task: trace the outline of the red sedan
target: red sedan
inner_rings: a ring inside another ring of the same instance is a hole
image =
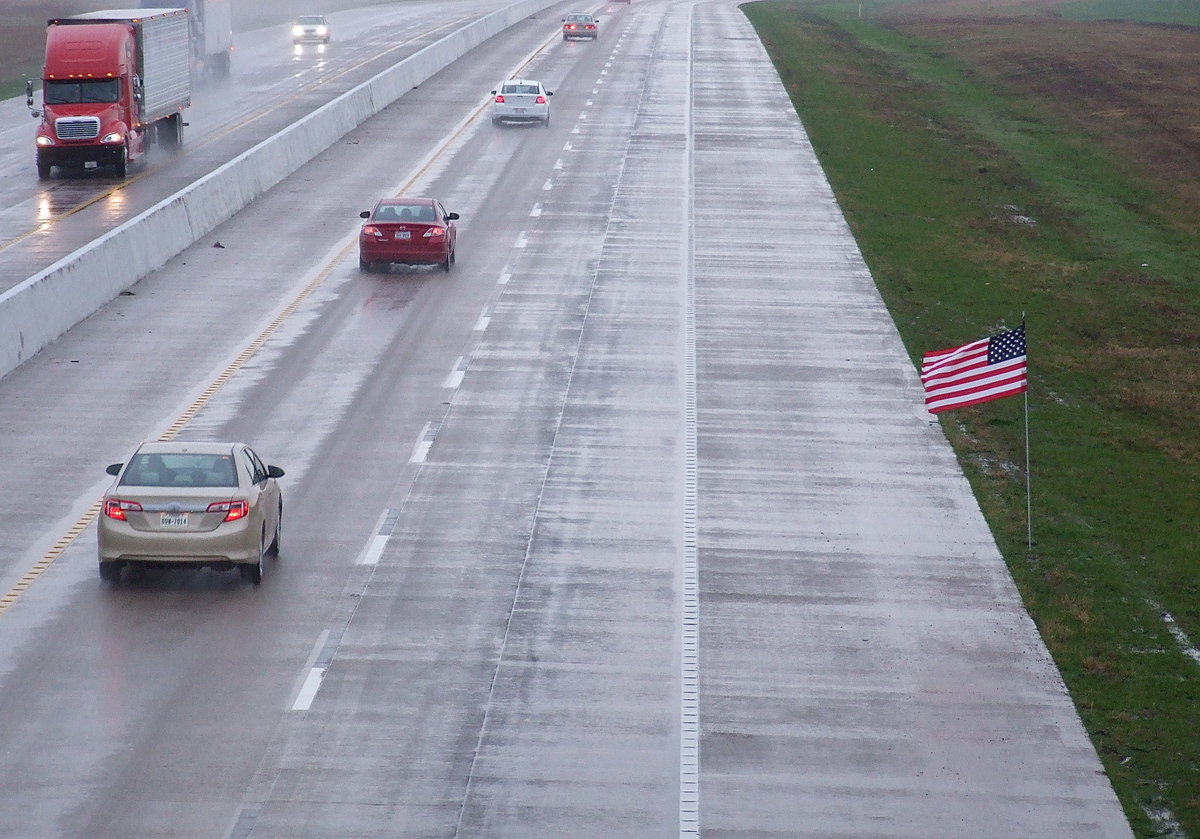
[[[435,199],[398,197],[380,200],[373,210],[360,213],[360,217],[367,220],[359,233],[360,270],[371,273],[378,265],[388,269],[392,263],[415,265],[440,265],[448,273],[455,260],[456,228],[454,221],[459,218],[458,213],[447,213],[441,203]]]

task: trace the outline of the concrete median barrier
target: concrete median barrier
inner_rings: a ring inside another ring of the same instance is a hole
[[[371,117],[475,47],[550,4],[553,0],[523,0],[479,19],[446,36],[335,99],[192,184],[0,295],[0,375],[5,375],[148,274],[156,270]]]

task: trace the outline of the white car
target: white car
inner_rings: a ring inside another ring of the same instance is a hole
[[[292,39],[294,44],[305,43],[315,43],[328,44],[330,40],[330,31],[328,23],[324,16],[316,15],[304,15],[297,18],[292,28]]]
[[[502,84],[497,90],[492,90],[491,120],[494,125],[507,121],[541,122],[545,127],[550,124],[550,112],[549,97],[553,95],[540,81],[526,79],[510,79]]]

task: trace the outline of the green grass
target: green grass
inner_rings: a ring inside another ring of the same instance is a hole
[[[857,4],[815,4],[773,0],[744,7],[777,65],[916,366],[923,352],[984,336],[1028,317],[1034,550],[1026,549],[1022,401],[1014,398],[942,415],[942,421],[1025,600],[1065,679],[1138,837],[1163,835],[1149,812],[1170,811],[1187,836],[1200,837],[1200,668],[1180,650],[1159,613],[1166,610],[1195,643],[1200,641],[1200,443],[1193,427],[1200,404],[1199,208],[1183,207],[1123,161],[1113,160],[1066,126],[1046,104],[1025,100],[950,58],[941,46],[906,37],[857,17]]]
[[[18,80],[0,81],[0,100],[11,98],[19,96],[23,97],[26,92],[26,82],[22,79],[16,79]]]
[[[1063,18],[1075,20],[1121,20],[1200,27],[1200,3],[1196,0],[1076,0],[1057,9]]]

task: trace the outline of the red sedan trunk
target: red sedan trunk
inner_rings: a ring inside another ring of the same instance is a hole
[[[375,266],[396,263],[414,265],[440,265],[448,272],[453,263],[456,234],[454,222],[458,214],[446,213],[439,203],[431,199],[387,199],[380,202],[372,212],[362,214],[367,220],[360,233],[360,267],[365,271],[372,271]]]

